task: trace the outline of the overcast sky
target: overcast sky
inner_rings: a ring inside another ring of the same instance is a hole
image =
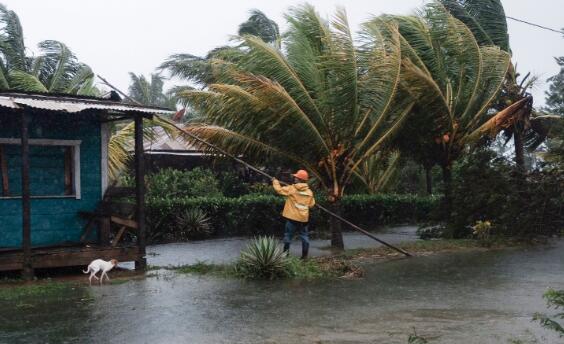
[[[288,8],[304,1],[285,0],[267,1],[249,0],[225,1],[153,0],[0,0],[5,5],[18,14],[23,26],[27,45],[33,52],[39,41],[47,39],[60,40],[69,46],[82,62],[89,64],[95,71],[125,91],[129,83],[128,72],[149,74],[168,56],[175,53],[187,53],[203,55],[214,47],[225,44],[229,37],[237,32],[238,25],[247,19],[249,10],[256,8],[261,10],[280,25],[282,30],[287,26],[282,15]],[[508,21],[513,58],[522,73],[531,72],[541,78],[534,92],[536,106],[544,104],[544,92],[547,88],[546,79],[559,71],[553,56],[564,56],[564,38],[559,34],[539,29],[520,23]],[[399,14],[409,14],[426,2],[422,0],[310,0],[323,17],[330,17],[337,5],[346,8],[351,26],[356,30],[361,22],[373,15],[384,13]],[[504,4],[507,15],[558,29],[564,27],[564,0],[504,0]]]

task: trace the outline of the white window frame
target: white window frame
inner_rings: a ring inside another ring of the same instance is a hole
[[[56,196],[31,196],[31,198],[74,198],[78,200],[81,199],[81,189],[80,158],[80,147],[82,140],[66,140],[44,139],[29,139],[28,141],[30,146],[63,146],[67,147],[72,146],[74,154],[73,159],[74,192],[74,195]],[[0,138],[0,145],[17,145],[21,146],[21,139],[15,138]],[[0,199],[21,198],[21,196],[16,196],[14,197],[0,197]]]

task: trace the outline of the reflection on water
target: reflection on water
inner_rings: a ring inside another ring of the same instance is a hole
[[[68,342],[95,343],[398,343],[406,343],[408,334],[416,330],[418,334],[431,338],[433,343],[508,343],[507,339],[532,334],[548,343],[558,343],[559,339],[530,320],[534,312],[547,310],[541,296],[547,287],[564,289],[564,241],[559,241],[551,247],[539,247],[531,249],[515,249],[486,252],[466,252],[443,254],[366,265],[366,276],[363,280],[295,281],[247,282],[222,278],[189,276],[161,270],[158,276],[117,285],[91,288],[95,301],[85,310],[75,309],[76,295],[68,295],[64,303],[44,305],[40,309],[46,315],[38,315],[39,309],[17,309],[10,307],[2,313],[15,312],[22,325],[3,329],[3,338],[17,339],[38,338],[40,333],[50,333],[56,338],[66,338]],[[79,341],[76,336],[78,332],[85,332]],[[32,325],[23,326],[23,321],[31,321]]]

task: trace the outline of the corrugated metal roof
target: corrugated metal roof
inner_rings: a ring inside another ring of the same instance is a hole
[[[179,135],[174,137],[170,137],[163,128],[159,127],[154,127],[153,130],[154,136],[149,140],[145,139],[144,143],[144,147],[145,151],[176,151],[180,152],[193,151],[199,151],[196,147],[188,142],[183,137]]]
[[[150,114],[172,114],[176,111],[155,107],[149,107],[129,104],[113,101],[97,98],[86,97],[82,98],[75,96],[47,95],[43,94],[11,93],[0,93],[0,107],[16,109],[24,107],[29,107],[38,109],[71,113],[78,113],[85,110],[103,110],[127,113],[128,112],[134,112]]]

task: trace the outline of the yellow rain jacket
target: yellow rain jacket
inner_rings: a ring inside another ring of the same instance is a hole
[[[299,183],[287,186],[281,186],[278,180],[274,179],[273,182],[273,187],[278,194],[286,197],[286,201],[282,215],[284,217],[288,219],[300,222],[309,222],[309,209],[315,205],[315,200],[312,192],[307,183]]]

